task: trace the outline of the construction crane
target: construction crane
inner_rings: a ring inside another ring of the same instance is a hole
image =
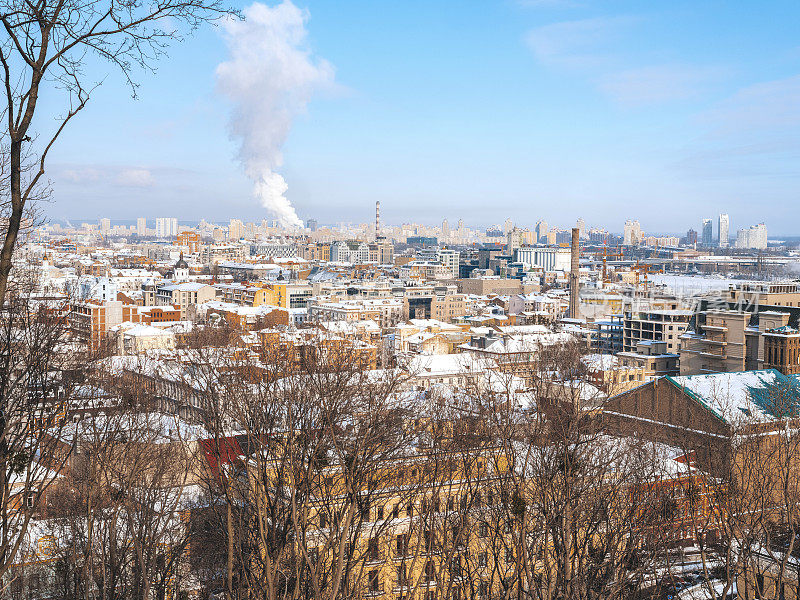
[[[620,251],[619,247],[615,247],[613,252],[609,253],[605,241],[604,243],[602,252],[594,252],[594,258],[602,257],[602,279],[605,284],[609,282],[607,271],[607,258],[624,258],[624,254]]]
[[[663,269],[657,269],[653,268],[650,264],[642,264],[637,260],[636,264],[631,267],[636,273],[636,286],[638,290],[640,283],[640,275],[643,274],[644,276],[644,283],[646,289],[648,282],[648,275],[651,273],[663,273]]]

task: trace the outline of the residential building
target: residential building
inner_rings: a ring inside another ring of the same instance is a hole
[[[730,228],[730,222],[729,215],[725,213],[720,213],[718,219],[719,248],[727,248],[729,244]]]
[[[231,219],[229,223],[228,232],[228,239],[231,241],[237,241],[245,236],[245,228],[244,224],[241,220],[237,219]]]
[[[349,241],[337,241],[332,243],[330,249],[330,261],[337,262],[355,264],[369,263],[370,257],[369,245],[362,241],[351,240]]]
[[[310,321],[352,321],[373,320],[383,327],[391,327],[400,321],[403,315],[403,300],[398,298],[379,298],[373,299],[348,300],[337,302],[331,302],[315,299],[311,299],[308,304],[308,317]]]
[[[536,224],[535,230],[536,238],[537,243],[547,243],[547,236],[549,231],[547,222],[543,220],[539,220]]]
[[[71,301],[67,318],[70,331],[77,340],[85,345],[90,352],[99,349],[110,329],[125,322],[131,322],[136,323],[140,321],[138,306],[125,303],[119,300],[95,301]]]
[[[201,239],[198,232],[190,229],[186,229],[177,234],[176,239],[176,245],[186,247],[189,253],[193,253],[198,252],[201,244]]]
[[[764,223],[751,226],[747,229],[742,229],[738,230],[735,246],[741,249],[758,249],[762,250],[767,248],[767,229]]]
[[[111,342],[116,348],[118,355],[126,356],[139,354],[151,350],[174,350],[176,341],[173,333],[165,329],[141,323],[124,322],[110,329],[109,336]]]
[[[216,291],[213,286],[201,283],[189,282],[181,283],[164,283],[152,286],[143,286],[143,292],[144,306],[180,306],[182,320],[186,319],[188,308],[193,305],[198,305],[216,298]]]
[[[706,247],[711,247],[713,243],[713,223],[711,219],[703,219],[702,223],[701,234],[701,244]]]
[[[775,333],[788,325],[791,313],[768,310],[757,310],[753,311],[712,309],[699,311],[696,321],[695,330],[684,335],[680,355],[681,375],[688,375],[724,372],[736,372],[761,369],[765,366],[765,344],[769,345],[772,352],[779,352],[769,356],[774,367],[782,366],[789,367],[783,363],[790,357],[785,354],[780,356],[780,349],[789,350],[790,345],[779,343],[781,333]],[[765,337],[765,332],[774,332]]]
[[[640,304],[636,303],[626,308],[623,321],[623,351],[634,352],[640,341],[662,341],[667,343],[667,353],[677,354],[681,344],[681,337],[688,328],[690,320],[694,313],[690,310],[675,308],[660,308],[657,303],[648,303]]]
[[[166,218],[160,217],[156,219],[156,237],[160,239],[166,239],[174,237],[178,234],[177,218]]]
[[[459,278],[460,251],[444,248],[440,249],[423,249],[418,254],[418,260],[426,262],[442,264],[451,278],[455,279]]]
[[[622,367],[641,369],[643,376],[643,381],[649,381],[655,378],[665,376],[675,376],[679,374],[679,354],[669,352],[667,342],[661,341],[640,341],[634,351],[619,351],[616,355]]]
[[[640,224],[638,220],[626,220],[624,227],[623,245],[630,246],[634,246],[640,243],[642,236],[642,232]]]
[[[795,375],[800,373],[800,330],[786,325],[761,332],[764,341],[763,352],[764,356],[763,365],[764,369],[775,369],[786,375]]]

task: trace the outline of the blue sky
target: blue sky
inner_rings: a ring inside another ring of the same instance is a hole
[[[287,194],[301,217],[327,222],[371,220],[375,200],[380,200],[385,221],[438,223],[444,217],[478,226],[501,222],[507,217],[530,227],[540,218],[567,227],[578,217],[618,232],[626,218],[638,218],[648,232],[681,232],[722,211],[730,212],[733,230],[764,220],[772,235],[800,234],[800,2],[680,1],[665,3],[565,0],[356,1],[298,0],[297,5],[308,10],[308,46],[335,68],[336,87],[316,94],[305,113],[296,119],[283,150]],[[56,192],[47,212],[53,218],[95,219],[175,216],[183,220],[269,217],[253,196],[226,128],[230,105],[215,89],[215,69],[228,53],[218,29],[208,28],[172,48],[170,58],[161,62],[157,74],[139,73],[139,99],[133,100],[119,77],[110,74],[52,153],[49,172]],[[56,99],[45,97],[43,109],[57,108]],[[102,76],[104,67],[92,64],[93,75]]]

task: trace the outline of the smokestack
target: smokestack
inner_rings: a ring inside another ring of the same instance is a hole
[[[376,201],[376,205],[375,228],[375,234],[376,240],[380,238],[380,201]]]
[[[579,318],[579,290],[580,286],[579,263],[579,228],[572,228],[571,253],[571,266],[569,280],[570,293],[569,314],[570,318]]]

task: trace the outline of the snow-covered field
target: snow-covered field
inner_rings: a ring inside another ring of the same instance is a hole
[[[665,285],[672,292],[677,295],[689,295],[718,290],[726,290],[732,285],[745,282],[753,282],[749,280],[722,278],[718,278],[706,276],[654,274],[649,276],[649,280],[656,285]]]

